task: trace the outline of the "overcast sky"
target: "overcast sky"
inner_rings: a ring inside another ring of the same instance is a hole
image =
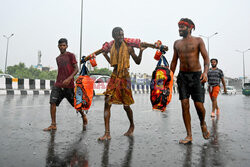
[[[83,55],[87,55],[100,48],[104,42],[112,40],[111,32],[114,27],[119,26],[123,28],[126,37],[135,38],[139,38],[143,41],[153,43],[159,39],[170,48],[166,55],[170,64],[173,53],[173,44],[175,40],[180,39],[178,32],[178,22],[180,18],[187,17],[193,20],[196,26],[196,30],[191,34],[195,36],[203,35],[208,37],[218,31],[218,34],[210,38],[209,42],[210,48],[210,58],[218,58],[219,62],[218,67],[222,69],[227,77],[241,77],[243,72],[242,54],[234,50],[245,50],[250,48],[250,0],[188,0],[122,0],[84,0],[83,15]],[[8,65],[13,65],[23,61],[28,67],[37,64],[37,55],[40,49],[42,53],[42,65],[57,68],[55,59],[59,54],[57,43],[59,38],[64,37],[68,39],[69,43],[68,51],[75,53],[77,60],[79,60],[80,44],[80,24],[81,0],[0,0],[0,68],[4,71],[6,47],[6,39],[3,35],[8,36],[14,32],[14,36],[10,38],[8,60]],[[155,50],[150,48],[144,51],[142,62],[138,67],[131,58],[131,72],[138,72],[151,74],[154,69],[157,62],[153,58]],[[245,53],[246,76],[250,77],[250,51]],[[97,63],[99,67],[109,67],[106,61],[101,54],[97,59]],[[207,47],[207,39],[204,37],[204,41]],[[179,69],[177,69],[176,74],[178,73]]]

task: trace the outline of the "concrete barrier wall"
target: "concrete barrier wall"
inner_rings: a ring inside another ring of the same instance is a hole
[[[50,94],[52,88],[55,82],[54,80],[50,80],[30,79],[23,79],[13,78],[15,79],[7,78],[0,78],[0,94],[11,95],[32,95],[46,94]],[[132,84],[132,92],[135,94],[143,94],[150,93],[150,85],[140,85]]]
[[[132,87],[132,92],[135,94],[143,94],[150,93],[150,85],[140,85],[132,84],[131,89]]]
[[[48,80],[30,79],[24,79],[12,78],[14,79],[8,78],[0,78],[0,94],[13,95],[32,95],[46,94],[50,94],[52,86],[54,85],[55,81],[53,80]]]

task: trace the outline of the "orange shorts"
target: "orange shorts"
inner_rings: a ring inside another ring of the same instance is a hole
[[[210,86],[209,87],[209,94],[211,98],[213,97],[217,98],[218,95],[220,90],[220,86],[212,86],[214,87]]]

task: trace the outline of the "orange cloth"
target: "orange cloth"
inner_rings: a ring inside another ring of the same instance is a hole
[[[89,76],[85,75],[85,76],[80,75],[76,80],[75,92],[74,101],[74,106],[76,110],[80,111],[84,110],[88,110],[90,107],[92,102],[93,96],[93,90],[94,80]],[[79,93],[80,90],[81,94],[77,94]]]
[[[114,42],[110,51],[110,63],[112,67],[116,66],[117,64],[117,73],[119,77],[124,77],[127,70],[130,66],[129,60],[130,56],[128,49],[127,44],[123,41],[119,49],[119,54],[117,48],[115,46],[115,42]]]
[[[220,86],[212,86],[214,87],[210,86],[209,87],[209,94],[211,98],[213,97],[217,98],[218,95],[220,90]]]
[[[125,75],[122,77],[118,77],[115,73],[114,71],[112,74],[110,80],[107,86],[106,92],[104,92],[105,95],[110,97],[109,102],[109,104],[117,104],[130,105],[134,103],[134,100],[132,96],[131,86],[131,82],[129,74],[127,70],[124,71]]]

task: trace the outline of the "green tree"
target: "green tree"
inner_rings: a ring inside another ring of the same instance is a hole
[[[0,74],[3,73],[3,72],[0,68]]]
[[[45,78],[49,80],[55,80],[57,76],[57,70],[52,70],[54,71],[42,71],[39,76],[40,79],[45,79]]]
[[[19,63],[18,65],[10,66],[7,67],[7,73],[10,74],[16,78],[22,78],[37,79],[54,80],[56,79],[57,74],[57,70],[49,71],[41,71],[37,69],[32,66],[28,68],[26,67],[24,63]]]
[[[12,75],[13,76],[17,78],[25,78],[25,76],[28,76],[28,70],[25,66],[25,64],[20,62],[18,65],[10,66],[7,67],[7,73]]]

